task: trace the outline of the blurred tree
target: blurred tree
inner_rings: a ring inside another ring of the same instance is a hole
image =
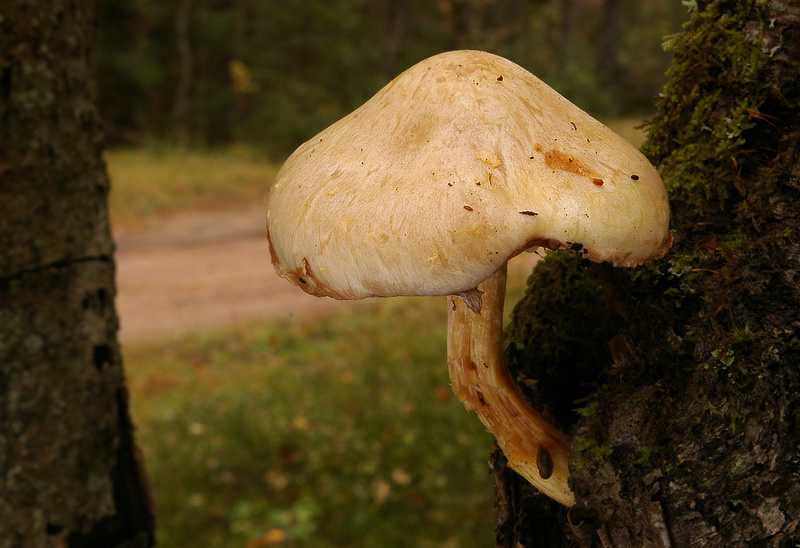
[[[683,32],[668,39],[674,62],[644,149],[659,168],[670,193],[674,246],[665,258],[633,272],[585,262],[570,254],[553,254],[534,269],[526,297],[516,307],[508,330],[507,355],[519,378],[537,379],[531,398],[572,434],[571,482],[579,503],[569,511],[541,496],[506,467],[502,454],[494,453],[498,546],[510,548],[607,547],[699,548],[795,547],[800,539],[800,289],[800,16],[796,0],[700,0],[686,3],[693,13]]]
[[[622,68],[620,60],[620,56],[622,45],[622,39],[624,34],[623,23],[624,12],[622,0],[603,0],[599,32],[600,42],[598,50],[600,54],[598,70],[600,84],[607,86],[613,86],[616,91],[616,83],[622,79]]]
[[[167,70],[168,51],[173,51],[170,24],[174,20],[168,17],[171,8],[170,4],[143,0],[139,2],[119,2],[112,0],[97,0],[96,5],[98,22],[95,53],[97,72],[98,103],[105,126],[106,141],[111,145],[140,142],[151,136],[165,136],[168,131],[167,120],[172,109],[173,89]]]
[[[676,30],[682,19],[680,3],[657,0],[344,0],[335,2],[324,0],[175,0],[171,2],[98,0],[100,15],[98,58],[100,105],[113,144],[136,143],[151,137],[208,146],[240,141],[256,144],[281,157],[319,130],[360,105],[399,72],[423,58],[453,48],[475,48],[497,53],[525,66],[581,106],[597,114],[637,113],[648,109],[662,82],[668,58],[660,49],[661,36]],[[250,85],[241,88],[244,76]]]
[[[277,155],[311,136],[325,125],[356,107],[376,86],[380,69],[380,41],[369,39],[376,36],[376,30],[367,28],[362,12],[367,8],[366,0],[349,0],[338,2],[322,0],[291,0],[279,2],[253,2],[248,19],[239,21],[244,30],[246,48],[236,54],[248,66],[258,90],[252,99],[251,107],[236,123],[236,137],[248,141],[269,143]]]
[[[188,125],[189,104],[194,68],[190,27],[192,16],[193,0],[179,0],[175,14],[175,29],[179,71],[172,117],[172,128],[173,140],[178,144],[184,146],[188,145],[190,137]]]
[[[380,75],[381,79],[388,81],[392,78],[395,72],[395,63],[405,29],[408,8],[406,0],[380,0],[372,3],[377,15],[376,19],[383,22],[383,38],[381,50]]]
[[[651,113],[654,97],[664,83],[664,74],[669,60],[662,48],[662,38],[677,31],[685,18],[685,8],[677,2],[664,2],[660,0],[552,0],[542,5],[532,25],[532,34],[536,41],[531,42],[526,59],[519,61],[580,107],[599,117],[634,116]]]
[[[574,46],[575,38],[574,23],[577,14],[576,5],[576,0],[560,0],[561,8],[560,12],[561,18],[561,23],[558,38],[556,42],[558,47],[556,51],[563,62],[571,62],[574,54]]]
[[[48,0],[9,0],[0,6],[0,327],[0,547],[144,547],[153,545],[153,524],[144,474],[137,459],[116,332],[118,324],[114,306],[114,266],[106,200],[109,186],[102,157],[101,140],[89,56],[95,21],[91,3],[76,0],[54,3]]]

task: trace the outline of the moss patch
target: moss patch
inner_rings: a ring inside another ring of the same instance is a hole
[[[740,198],[746,191],[744,183],[745,172],[758,163],[757,154],[748,133],[757,128],[760,109],[770,91],[770,84],[763,76],[766,65],[760,42],[760,26],[768,24],[754,19],[744,0],[720,0],[709,3],[687,23],[683,32],[667,39],[665,47],[674,54],[673,64],[668,73],[669,81],[658,104],[658,113],[642,150],[658,165],[673,201],[689,205],[700,214],[729,209],[732,201]]]
[[[511,322],[505,332],[506,353],[510,367],[523,387],[533,388],[553,411],[563,425],[575,422],[574,403],[591,392],[581,381],[595,378],[609,360],[609,351],[604,344],[621,324],[621,319],[611,307],[605,290],[586,274],[597,267],[569,252],[549,253],[544,260],[540,261],[530,277],[525,295],[513,310]]]

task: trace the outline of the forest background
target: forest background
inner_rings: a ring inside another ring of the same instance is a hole
[[[99,103],[108,146],[139,145],[153,140],[202,147],[239,143],[250,144],[278,160],[333,121],[356,108],[401,71],[428,56],[451,49],[481,49],[504,56],[530,70],[578,105],[601,119],[649,114],[664,82],[670,55],[663,48],[665,37],[679,31],[688,9],[680,0],[240,0],[190,0],[122,2],[99,0],[96,57]]]
[[[491,443],[478,421],[450,396],[444,365],[444,310],[440,302],[382,302],[332,318],[226,327],[181,338],[123,346],[133,417],[153,488],[159,546],[440,546],[486,546],[493,527],[486,461]],[[259,195],[267,191],[277,165],[299,144],[360,105],[402,71],[426,57],[451,49],[481,49],[501,55],[525,67],[586,111],[616,127],[639,125],[652,114],[670,62],[669,36],[679,31],[689,12],[680,0],[209,0],[136,1],[98,0],[95,58],[98,104],[103,121],[112,186],[111,215],[116,234],[154,208],[140,206],[144,195],[172,192],[156,210],[202,210],[204,200],[185,200],[186,192],[230,197],[232,184],[244,184],[248,205],[253,203],[252,181]],[[244,164],[248,174],[234,176],[229,163]]]

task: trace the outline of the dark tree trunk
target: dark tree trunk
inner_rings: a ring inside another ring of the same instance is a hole
[[[700,0],[683,32],[670,40],[674,61],[645,149],[669,187],[675,245],[664,259],[634,271],[587,263],[572,255],[554,254],[537,266],[507,332],[509,361],[521,378],[538,379],[537,392],[529,395],[572,435],[571,482],[579,503],[569,511],[539,496],[495,455],[497,545],[504,547],[794,547],[800,543],[800,230],[800,6],[796,0]]]
[[[558,40],[560,53],[564,63],[570,62],[573,58],[574,52],[573,44],[574,40],[575,15],[576,11],[575,6],[575,0],[561,0],[560,3],[561,18],[562,24],[560,31]]]
[[[178,58],[180,68],[172,113],[172,133],[174,142],[180,146],[185,147],[190,144],[190,131],[188,117],[189,113],[190,93],[192,85],[194,65],[193,59],[190,28],[193,8],[193,0],[180,0],[176,6],[175,15],[175,33]]]
[[[600,61],[597,70],[601,80],[601,84],[610,88],[622,91],[620,83],[622,79],[622,67],[620,62],[621,42],[625,31],[624,26],[624,8],[622,0],[604,0],[602,8],[599,51],[600,49]]]
[[[0,547],[144,547],[153,545],[153,525],[144,478],[134,446],[116,330],[114,266],[107,208],[108,181],[103,161],[89,60],[94,21],[92,4],[82,1],[8,0],[0,7]]]
[[[382,81],[390,81],[395,73],[395,60],[402,41],[405,25],[407,6],[405,0],[388,0],[383,7],[383,40],[381,46],[381,51],[380,70]]]

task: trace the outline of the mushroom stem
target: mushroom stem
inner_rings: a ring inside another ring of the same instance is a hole
[[[576,502],[568,484],[569,439],[565,434],[549,423],[529,405],[513,381],[506,365],[502,349],[502,328],[507,269],[506,264],[477,287],[483,294],[480,314],[474,313],[460,297],[448,296],[448,338],[447,347],[449,372],[453,391],[467,409],[476,413],[482,422],[494,436],[508,460],[508,465],[545,494],[566,506],[571,506]]]

